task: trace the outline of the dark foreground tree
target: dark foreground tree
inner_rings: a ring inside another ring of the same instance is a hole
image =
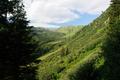
[[[27,78],[31,77],[30,76],[30,74],[33,78],[33,74],[31,72],[31,67],[29,67],[29,64],[35,59],[32,56],[35,50],[36,45],[33,41],[32,36],[32,31],[30,26],[28,26],[29,20],[28,22],[25,16],[26,16],[26,14],[24,10],[24,6],[22,2],[22,0],[1,0],[0,3],[0,80],[31,80]]]
[[[107,32],[106,41],[104,44],[103,48],[104,54],[103,54],[105,58],[105,66],[103,74],[104,74],[104,78],[106,78],[103,80],[119,80],[120,78],[120,0],[112,0],[111,3],[109,14],[109,24]]]

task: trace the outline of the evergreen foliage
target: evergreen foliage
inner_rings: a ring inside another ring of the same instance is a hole
[[[111,3],[110,10],[108,16],[109,14],[109,25],[107,29],[106,40],[104,44],[103,43],[103,47],[102,50],[103,48],[103,53],[105,60],[104,69],[103,67],[104,73],[103,72],[104,76],[104,79],[107,80],[119,80],[120,78],[120,0],[112,0]]]
[[[32,68],[28,67],[27,65],[31,63],[34,59],[32,56],[33,52],[34,53],[36,46],[32,39],[32,35],[31,33],[32,31],[30,26],[28,26],[29,20],[28,22],[25,16],[26,16],[26,14],[24,10],[24,6],[22,2],[22,0],[4,0],[0,1],[0,79],[3,80],[27,80],[24,78],[26,78],[30,77],[30,74],[32,74],[31,77],[32,79],[33,75],[32,72]],[[25,74],[28,73],[30,73],[29,74]]]

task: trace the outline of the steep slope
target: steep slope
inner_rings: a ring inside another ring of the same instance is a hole
[[[104,61],[103,56],[101,56],[101,47],[103,40],[104,42],[105,34],[105,30],[108,24],[108,16],[107,18],[108,11],[106,11],[99,17],[90,24],[84,27],[77,32],[73,37],[68,40],[64,42],[65,44],[59,47],[59,48],[48,54],[37,59],[41,59],[42,60],[40,64],[38,65],[39,70],[37,71],[38,73],[37,78],[40,80],[96,80],[99,78],[96,75],[101,66],[103,65]]]

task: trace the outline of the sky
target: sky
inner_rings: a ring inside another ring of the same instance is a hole
[[[52,28],[57,28],[61,26],[65,26],[78,25],[86,25],[93,21],[96,18],[104,11],[109,7],[110,1],[111,0],[24,0],[25,9],[27,13],[27,17],[29,21],[30,19],[30,25],[33,26],[37,27]]]

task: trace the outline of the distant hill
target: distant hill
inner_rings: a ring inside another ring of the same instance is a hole
[[[66,35],[63,37],[70,37],[76,34],[83,26],[69,26],[65,27],[61,27],[56,30],[57,32],[64,33]]]
[[[63,27],[56,29],[50,29],[38,27],[34,27],[33,29],[34,33],[33,31],[34,37],[34,38],[39,44],[38,43],[39,46],[37,50],[40,55],[46,54],[45,53],[50,51],[51,49],[53,52],[54,48],[55,48],[55,49],[64,44],[66,39],[66,38],[70,37],[68,38],[72,37],[75,33],[77,33],[78,30],[80,30],[81,26],[76,26],[78,27],[72,26],[70,27]]]
[[[57,31],[44,28],[38,27],[34,27],[33,30],[34,39],[38,42],[38,46],[39,46],[37,49],[38,55],[42,55],[51,50],[52,48],[53,50],[53,47],[57,44],[55,43],[59,43],[61,39],[62,39],[65,34],[58,32]]]
[[[64,36],[64,34],[56,31],[54,30],[52,30],[44,28],[38,27],[36,27],[32,30],[34,30],[35,37],[37,41],[42,42],[47,42],[51,41],[58,40],[62,37]]]

